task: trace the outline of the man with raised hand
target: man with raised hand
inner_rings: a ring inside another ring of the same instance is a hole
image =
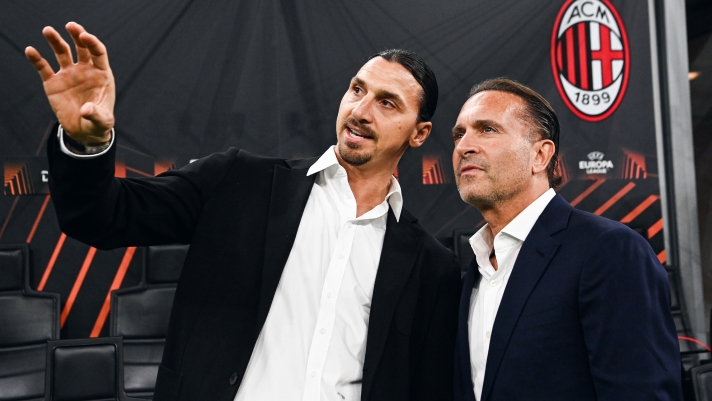
[[[453,162],[458,188],[463,200],[479,209],[487,223],[469,240],[476,256],[463,279],[457,341],[455,399],[461,401],[559,400],[563,401],[608,400],[682,400],[679,347],[670,309],[670,297],[666,273],[646,240],[622,224],[572,208],[554,189],[562,179],[556,175],[559,125],[555,112],[546,100],[528,87],[507,79],[491,79],[476,85],[462,108],[453,131],[454,149]]]
[[[153,178],[114,179],[114,155],[121,128],[114,129],[115,86],[104,45],[75,22],[66,26],[76,46],[77,62],[72,59],[70,47],[52,27],[42,30],[61,65],[56,73],[34,48],[27,48],[26,54],[41,76],[47,96],[60,124],[48,143],[51,194],[63,232],[100,249],[173,243],[191,243],[175,297],[163,358],[157,376],[154,400],[335,400],[448,400],[452,398],[452,374],[459,280],[458,266],[451,253],[430,236],[404,208],[400,187],[392,174],[406,148],[420,146],[430,134],[438,94],[435,76],[419,56],[403,50],[388,50],[373,56],[355,75],[341,101],[336,123],[337,143],[318,159],[286,160],[255,155],[233,148]]]

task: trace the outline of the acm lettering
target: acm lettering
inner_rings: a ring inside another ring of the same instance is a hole
[[[594,5],[594,2],[591,1],[587,1],[580,5],[582,6],[577,5],[573,7],[571,14],[567,22],[568,25],[572,20],[577,19],[583,19],[583,18],[596,20],[610,24],[610,20],[608,14],[608,10],[600,4]],[[595,12],[590,9],[595,6]]]

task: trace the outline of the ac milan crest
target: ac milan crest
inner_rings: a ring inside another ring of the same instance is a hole
[[[616,110],[623,98],[628,82],[630,67],[630,54],[626,31],[618,12],[608,0],[567,0],[558,13],[552,34],[551,45],[551,63],[555,81],[560,94],[571,111],[581,119],[591,122],[603,121]]]

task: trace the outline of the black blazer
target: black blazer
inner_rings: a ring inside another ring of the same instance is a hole
[[[48,143],[51,194],[62,230],[69,235],[101,249],[174,243],[191,243],[176,293],[162,362],[159,368],[154,400],[233,400],[244,374],[258,335],[265,321],[284,266],[289,255],[315,176],[306,177],[306,172],[315,160],[287,160],[257,156],[235,149],[213,155],[153,178],[114,179],[114,150],[95,159],[77,160],[62,153],[54,134]],[[453,255],[424,230],[408,212],[404,210],[398,223],[390,211],[374,289],[363,372],[362,400],[452,400],[452,371],[460,285],[457,264]]]
[[[574,209],[557,194],[538,219],[523,244],[514,266],[495,319],[486,365],[481,401],[540,400],[554,401],[615,400],[682,400],[679,345],[670,309],[670,297],[666,273],[645,239],[622,224]],[[472,288],[481,278],[474,260],[463,280],[457,341],[455,399],[461,401],[474,401],[467,322]]]

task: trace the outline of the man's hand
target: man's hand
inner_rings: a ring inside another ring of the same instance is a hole
[[[75,140],[90,146],[95,146],[109,143],[111,136],[111,130],[114,125],[115,82],[109,65],[106,46],[93,35],[87,33],[81,25],[71,22],[65,25],[75,44],[78,62],[74,63],[70,47],[53,27],[45,27],[42,32],[52,48],[60,66],[59,71],[55,73],[47,61],[32,47],[26,47],[25,54],[38,72],[42,80],[45,91],[51,106],[65,132]]]

